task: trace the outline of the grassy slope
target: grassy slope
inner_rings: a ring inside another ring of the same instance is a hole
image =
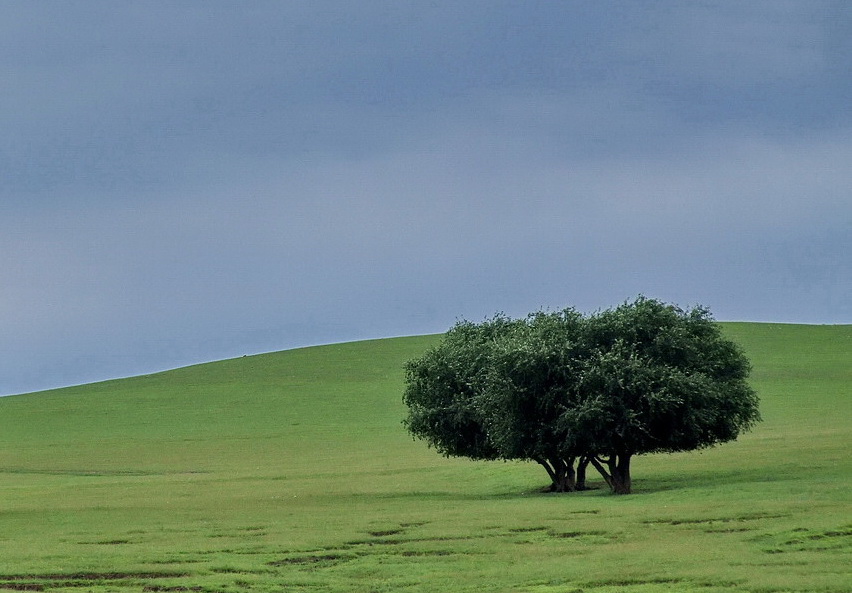
[[[634,464],[636,495],[616,498],[601,490],[562,496],[536,493],[547,476],[529,464],[481,463],[444,459],[407,437],[400,425],[401,363],[423,351],[435,337],[402,338],[313,348],[238,359],[147,376],[0,400],[0,588],[40,586],[46,590],[143,591],[198,587],[212,591],[566,591],[651,593],[669,591],[851,591],[850,444],[849,420],[852,416],[852,326],[798,326],[767,324],[726,324],[726,331],[745,347],[754,364],[753,382],[762,397],[763,424],[737,442],[700,453],[643,457]]]

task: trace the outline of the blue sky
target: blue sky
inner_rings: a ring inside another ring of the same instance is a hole
[[[718,319],[815,323],[852,323],[852,5],[845,1],[575,2],[220,2],[3,2],[0,12],[0,395],[157,371],[198,362],[321,343],[445,331],[457,320],[574,306],[586,312],[611,306],[641,294],[686,306],[707,304]]]

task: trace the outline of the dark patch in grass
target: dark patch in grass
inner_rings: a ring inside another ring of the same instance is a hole
[[[220,567],[218,568],[212,568],[211,572],[219,574],[251,575],[267,575],[275,572],[270,569],[253,569],[226,567]]]
[[[587,536],[608,537],[612,537],[610,534],[604,531],[574,531],[570,532],[548,532],[552,537],[561,538],[577,538]]]
[[[837,530],[832,530],[817,534],[812,535],[805,538],[808,540],[819,540],[829,538],[845,537],[852,536],[852,527],[847,527]]]
[[[344,544],[343,545],[325,546],[310,550],[283,550],[278,553],[285,554],[296,554],[319,553],[317,552],[326,553],[336,553],[350,551],[352,546]]]
[[[121,545],[134,543],[130,540],[118,539],[116,540],[109,540],[93,542],[94,544],[99,545]]]
[[[222,531],[209,534],[207,537],[211,539],[234,538],[257,537],[261,537],[267,535],[266,529],[261,527],[259,528],[252,528],[238,529],[235,531]]]
[[[160,559],[149,560],[145,562],[148,564],[160,565],[171,564],[188,564],[204,562],[205,560],[200,559],[196,558],[164,558]]]
[[[765,519],[770,519],[783,518],[789,516],[788,514],[753,513],[732,517],[699,518],[695,519],[652,519],[643,521],[644,524],[664,524],[676,526],[679,525],[695,525],[719,523],[724,523],[754,521]]]
[[[810,533],[808,529],[800,528],[792,530],[799,535],[775,544],[775,547],[765,549],[763,553],[772,554],[783,554],[791,552],[817,552],[842,550],[848,548],[852,545],[852,526],[815,533]]]
[[[40,574],[0,575],[0,589],[22,591],[45,591],[45,584],[36,581],[47,581],[50,587],[62,587],[66,588],[87,587],[98,584],[117,583],[134,580],[174,578],[190,576],[184,573],[148,572],[108,572],[104,573],[86,572],[59,574],[58,573]]]
[[[708,529],[704,530],[705,533],[735,533],[753,531],[754,528],[750,527],[729,527],[731,528]]]
[[[508,530],[512,533],[526,533],[535,532],[546,531],[549,529],[546,527],[523,527],[521,528],[512,528]]]
[[[840,550],[844,550],[850,546],[843,544],[837,545],[815,546],[804,546],[792,549],[792,551],[807,552],[824,552]]]
[[[143,588],[143,592],[163,592],[200,591],[204,591],[204,588],[199,586],[188,587],[184,586],[169,586],[151,585],[147,585]]]
[[[812,564],[810,560],[805,560],[795,561],[788,558],[784,558],[777,561],[758,562],[743,564],[747,566],[768,567],[776,568],[780,567],[803,566],[808,566]]]
[[[760,586],[755,588],[750,589],[750,593],[789,593],[794,590],[787,587]]]
[[[438,557],[456,555],[457,553],[449,551],[439,550],[435,550],[431,551],[402,551],[397,554],[404,557]]]
[[[370,531],[366,532],[370,535],[374,537],[384,537],[393,535],[397,535],[403,533],[403,529],[387,529],[389,530],[384,530]]]
[[[582,586],[592,588],[615,587],[624,587],[648,585],[663,584],[675,584],[683,582],[683,579],[671,577],[653,577],[644,579],[634,578],[610,579],[605,579],[587,582]]]
[[[410,538],[404,539],[394,538],[366,540],[357,540],[346,542],[343,544],[348,547],[359,546],[390,545],[400,545],[416,543],[422,543],[452,541],[468,541],[483,538],[475,536],[439,537]]]
[[[27,580],[58,581],[111,581],[137,579],[154,579],[179,578],[191,576],[187,573],[163,572],[106,572],[102,573],[92,572],[81,572],[77,573],[19,574],[21,575],[0,575],[0,581],[23,581]]]
[[[340,564],[351,561],[358,557],[354,555],[332,554],[325,554],[321,555],[317,555],[301,556],[282,559],[277,561],[269,562],[268,565],[273,566],[308,565],[314,565],[331,566]]]
[[[355,540],[347,542],[344,545],[349,547],[356,546],[390,545],[399,545],[409,543],[415,540],[395,539],[376,539],[374,540]]]
[[[404,529],[406,528],[413,527],[419,527],[428,524],[428,521],[418,521],[416,522],[412,522],[400,523],[400,527]]]
[[[252,555],[263,555],[272,553],[266,546],[260,545],[255,545],[255,546],[240,548],[228,548],[212,551],[204,552],[200,552],[208,555],[217,554]]]

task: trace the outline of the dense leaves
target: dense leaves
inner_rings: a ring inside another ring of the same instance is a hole
[[[479,324],[460,322],[445,335],[442,342],[419,359],[408,362],[404,400],[410,411],[405,423],[412,434],[425,440],[443,454],[478,459],[521,459],[539,462],[548,472],[554,490],[568,491],[584,487],[585,466],[591,462],[617,494],[631,492],[630,459],[636,454],[695,450],[732,440],[759,420],[757,397],[748,384],[749,362],[737,345],[725,339],[706,308],[687,310],[642,297],[615,308],[585,317],[572,309],[551,313],[538,312],[518,321],[499,316]]]
[[[406,369],[407,387],[403,399],[410,409],[405,423],[412,434],[426,440],[441,453],[448,456],[462,456],[474,459],[497,459],[502,455],[489,438],[481,417],[481,407],[477,399],[485,389],[485,381],[492,347],[501,337],[509,335],[511,327],[516,323],[502,317],[498,317],[480,324],[460,322],[445,335],[442,342],[419,359],[408,363]]]

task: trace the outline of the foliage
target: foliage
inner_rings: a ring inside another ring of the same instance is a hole
[[[503,335],[508,335],[515,323],[501,316],[480,324],[460,322],[447,333],[441,343],[428,351],[420,358],[406,364],[406,388],[404,400],[410,410],[405,423],[411,434],[425,439],[441,453],[448,456],[461,456],[473,459],[496,459],[502,455],[490,440],[478,415],[477,394],[481,393],[488,366],[491,345]]]
[[[516,322],[501,316],[477,325],[463,320],[450,330],[443,342],[407,366],[407,385],[403,400],[411,409],[406,423],[412,434],[426,440],[444,454],[481,459],[523,459],[537,462],[546,468],[555,491],[575,490],[578,486],[574,468],[575,461],[582,478],[587,462],[595,466],[615,493],[631,492],[630,461],[635,454],[695,450],[732,440],[759,420],[757,396],[748,384],[749,362],[737,345],[724,338],[707,309],[699,307],[688,311],[642,296],[630,303],[585,317],[571,309],[553,313],[538,312]]]
[[[585,487],[583,477],[578,485],[574,465],[578,460],[581,477],[585,466],[584,456],[589,452],[580,434],[570,429],[563,417],[579,404],[576,380],[582,370],[582,316],[574,310],[568,309],[555,313],[535,313],[511,327],[513,331],[494,342],[483,390],[477,399],[481,421],[485,431],[504,459],[523,459],[535,461],[544,467],[551,479],[551,490],[570,491]]]

